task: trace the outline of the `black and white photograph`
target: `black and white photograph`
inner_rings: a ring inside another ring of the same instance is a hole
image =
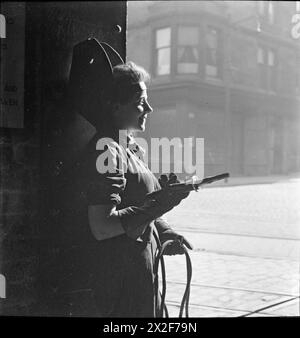
[[[136,335],[142,332],[200,333],[200,319],[217,318],[293,318],[300,315],[300,1],[164,1],[0,1],[0,319],[44,317],[106,319],[105,325],[99,320],[98,332]],[[135,323],[133,319],[148,319],[148,326]],[[127,317],[124,325],[116,324]],[[160,318],[160,325],[151,325]]]

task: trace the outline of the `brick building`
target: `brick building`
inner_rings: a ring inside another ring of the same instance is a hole
[[[227,170],[234,176],[260,176],[298,172],[300,168],[299,111],[300,80],[299,71],[299,41],[291,36],[292,25],[291,20],[297,9],[295,2],[250,1],[245,2],[225,1],[140,1],[128,3],[128,27],[127,58],[143,66],[150,71],[152,78],[150,89],[150,102],[154,108],[154,112],[148,123],[148,129],[143,137],[183,137],[204,138],[204,146],[205,176]]]

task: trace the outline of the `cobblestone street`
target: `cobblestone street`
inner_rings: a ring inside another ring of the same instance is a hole
[[[206,189],[198,193],[191,194],[183,206],[169,213],[166,217],[176,230],[187,237],[194,244],[194,251],[189,251],[192,260],[193,270],[190,303],[190,317],[201,317],[273,316],[299,316],[299,293],[300,289],[299,252],[299,211],[297,207],[299,202],[299,190],[298,181],[279,182],[281,183]],[[170,316],[178,316],[180,304],[185,289],[186,275],[185,256],[165,256],[167,279],[167,303]]]
[[[299,316],[299,264],[295,261],[247,257],[201,252],[192,252],[191,256],[193,267],[193,272],[190,302],[190,316],[200,317],[239,316],[246,315],[256,311],[255,315],[262,315]],[[180,256],[165,258],[168,284],[167,289],[167,302],[170,316],[178,316],[180,303],[184,292],[186,277],[185,256]],[[263,310],[259,310],[284,301],[288,303],[276,306]]]

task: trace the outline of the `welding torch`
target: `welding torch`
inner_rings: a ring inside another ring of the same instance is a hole
[[[154,198],[163,191],[165,192],[167,191],[174,192],[178,191],[179,192],[185,192],[194,191],[192,190],[198,191],[199,187],[208,184],[221,180],[226,179],[230,176],[229,173],[223,173],[213,176],[207,177],[201,180],[197,180],[195,176],[191,179],[185,182],[171,184],[167,186],[167,187],[147,194],[145,198]]]

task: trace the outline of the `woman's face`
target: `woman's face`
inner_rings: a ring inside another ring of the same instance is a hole
[[[148,100],[147,91],[146,89],[139,92],[135,93],[132,99],[128,103],[122,104],[117,104],[114,114],[115,122],[119,129],[123,129],[140,131],[144,131],[147,117],[147,115],[153,111],[152,107],[149,105]]]

